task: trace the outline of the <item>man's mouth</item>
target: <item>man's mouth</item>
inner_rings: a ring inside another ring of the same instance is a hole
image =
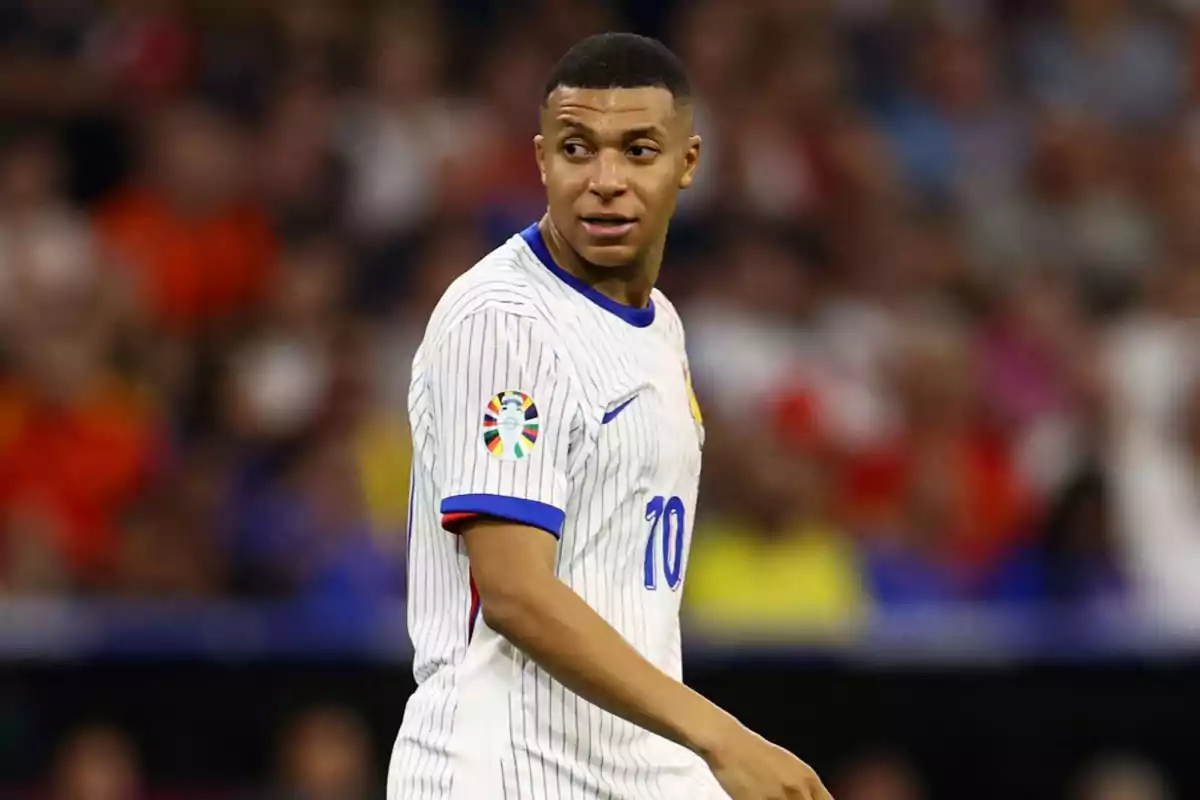
[[[579,217],[583,226],[590,237],[597,239],[609,239],[620,238],[628,234],[637,222],[636,218],[617,215],[603,214]]]

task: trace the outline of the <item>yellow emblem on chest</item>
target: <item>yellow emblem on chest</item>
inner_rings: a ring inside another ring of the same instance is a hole
[[[703,419],[700,407],[693,388],[690,372],[686,364],[684,368],[686,385],[688,394],[691,414],[695,422],[700,425],[703,425]]]

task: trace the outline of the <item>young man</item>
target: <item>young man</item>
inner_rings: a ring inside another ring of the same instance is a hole
[[[693,133],[688,82],[677,59],[658,42],[629,34],[604,34],[583,40],[566,54],[547,83],[534,153],[548,194],[548,213],[455,281],[436,309],[416,358],[409,404],[415,451],[409,541],[409,618],[418,687],[408,704],[390,767],[388,800],[637,799],[825,800],[829,796],[809,766],[748,730],[681,682],[679,607],[696,499],[704,429],[688,376],[682,327],[673,306],[654,288],[678,191],[692,184],[701,142]]]

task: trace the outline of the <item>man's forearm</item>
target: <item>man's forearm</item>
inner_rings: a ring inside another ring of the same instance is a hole
[[[483,613],[488,625],[526,653],[559,682],[593,704],[705,756],[727,727],[736,723],[730,715],[650,663],[580,597],[551,574],[524,587],[520,593],[499,603],[483,603]]]

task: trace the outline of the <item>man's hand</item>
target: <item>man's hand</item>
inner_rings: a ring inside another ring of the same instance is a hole
[[[705,754],[705,759],[717,780],[732,800],[832,800],[832,797],[812,768],[791,753],[767,741],[743,726],[738,725],[727,733],[720,742]]]

